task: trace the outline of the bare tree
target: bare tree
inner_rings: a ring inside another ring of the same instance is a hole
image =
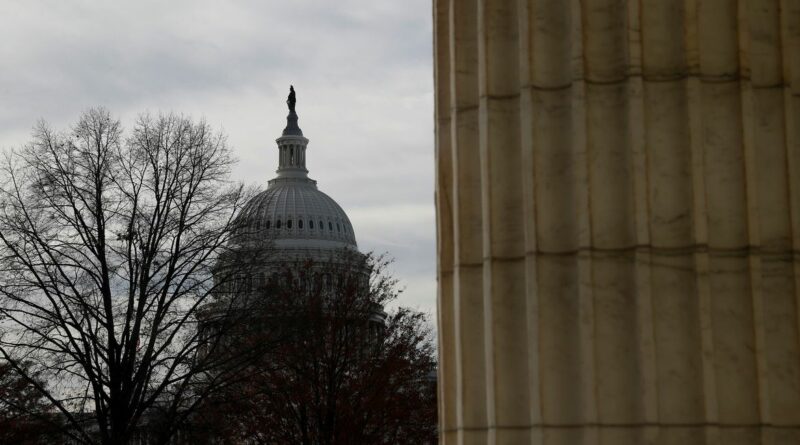
[[[46,408],[65,424],[65,433],[73,440],[87,443],[128,444],[139,426],[157,409],[160,420],[168,419],[159,441],[166,442],[203,399],[226,386],[254,354],[217,354],[224,334],[201,336],[196,325],[204,307],[216,301],[217,289],[228,284],[234,277],[213,267],[220,256],[263,254],[269,249],[238,249],[236,216],[251,192],[229,181],[232,159],[223,136],[212,131],[207,124],[176,115],[141,116],[126,137],[119,121],[102,108],[85,112],[70,130],[58,133],[42,122],[35,127],[31,144],[8,154],[1,167],[0,202],[0,358],[44,398]],[[241,306],[228,297],[223,306],[231,309],[231,320],[242,313]],[[239,274],[258,259],[241,260]]]
[[[434,378],[435,358],[431,332],[423,313],[406,308],[396,308],[388,314],[383,312],[384,305],[391,303],[397,296],[397,281],[385,272],[386,260],[354,254],[350,260],[331,262],[312,261],[288,265],[271,279],[264,290],[264,308],[272,325],[282,325],[283,338],[263,358],[256,370],[241,383],[228,388],[229,394],[220,402],[210,398],[199,418],[217,434],[215,441],[227,443],[288,443],[308,445],[359,444],[432,444],[436,442],[436,395]],[[275,329],[266,333],[273,336]]]

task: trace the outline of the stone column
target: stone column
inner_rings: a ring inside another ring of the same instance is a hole
[[[440,422],[443,444],[800,444],[800,2],[789,0],[434,0],[436,111],[436,180],[439,284]]]

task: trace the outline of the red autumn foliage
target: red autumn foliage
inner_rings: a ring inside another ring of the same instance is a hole
[[[384,273],[386,261],[368,257],[366,272],[345,271],[334,265],[305,264],[285,271],[269,284],[270,299],[264,310],[272,312],[267,322],[280,329],[255,330],[274,339],[275,332],[281,332],[280,341],[240,383],[231,387],[225,398],[211,399],[197,420],[199,433],[226,443],[363,444],[427,444],[436,442],[436,391],[433,376],[436,364],[431,332],[424,314],[407,308],[394,309],[387,316],[382,308],[397,297],[396,281]],[[249,341],[261,341],[256,333]],[[329,286],[322,282],[327,273]]]
[[[35,444],[41,438],[47,424],[35,415],[42,415],[43,397],[31,382],[22,377],[16,372],[11,364],[5,362],[0,364],[0,444]]]

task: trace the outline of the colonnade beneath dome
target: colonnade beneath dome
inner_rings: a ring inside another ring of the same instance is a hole
[[[434,0],[436,115],[436,187],[438,251],[440,437],[443,444],[755,444],[800,444],[800,3],[784,0],[741,1],[727,0]]]

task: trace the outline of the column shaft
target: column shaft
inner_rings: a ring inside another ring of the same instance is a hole
[[[789,0],[434,0],[436,116],[436,142],[441,442],[449,444],[685,444],[787,444],[800,442],[800,4]]]

